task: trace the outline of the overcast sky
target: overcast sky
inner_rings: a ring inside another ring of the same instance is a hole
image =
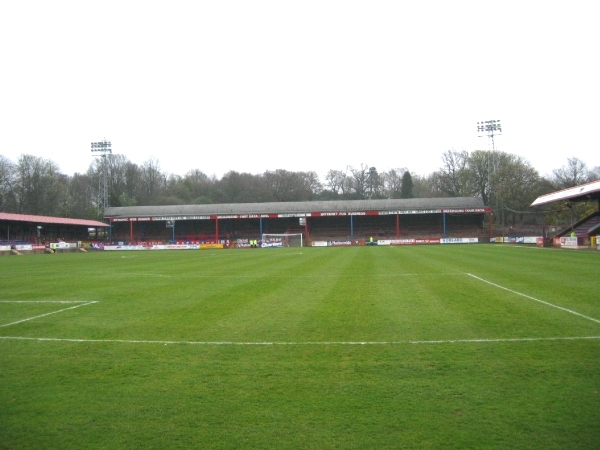
[[[162,171],[182,175],[195,168],[220,177],[229,170],[258,174],[268,170],[316,171],[323,182],[326,171],[364,164],[383,170],[406,167],[414,174],[426,175],[441,167],[441,155],[447,150],[491,149],[488,137],[478,137],[477,121],[501,119],[503,134],[495,138],[496,149],[525,157],[543,176],[566,164],[568,157],[577,157],[592,167],[599,166],[600,83],[598,5],[592,1],[367,1],[251,1],[35,1],[3,1],[0,7],[0,154],[15,162],[22,153],[54,160],[64,174],[84,173],[93,159],[90,142],[108,139],[115,152],[140,165],[151,157],[159,161]]]

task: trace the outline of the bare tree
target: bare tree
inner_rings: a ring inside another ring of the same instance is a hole
[[[539,193],[540,179],[538,172],[523,158],[519,156],[505,153],[501,159],[501,163],[493,178],[495,185],[493,189],[501,205],[502,210],[501,219],[506,218],[514,227],[517,220],[521,221],[526,213],[533,212],[530,206]]]
[[[234,171],[228,171],[217,183],[217,192],[218,198],[215,200],[219,203],[247,203],[273,201],[272,193],[269,190],[262,176],[248,173],[242,173]]]
[[[18,160],[16,165],[15,188],[18,212],[39,215],[60,215],[61,205],[65,198],[66,192],[67,177],[59,172],[58,166],[53,161],[30,155],[21,155]]]
[[[183,179],[184,184],[188,190],[192,203],[197,204],[204,204],[213,203],[215,187],[217,181],[214,175],[209,177],[206,173],[198,169],[193,169],[186,173]]]
[[[482,198],[484,205],[489,206],[490,204],[492,194],[491,179],[494,165],[493,163],[497,158],[499,152],[492,152],[480,150],[476,150],[469,155],[469,166],[470,176],[472,177],[471,182],[473,186],[473,194]]]
[[[166,184],[166,177],[162,172],[160,168],[160,164],[157,159],[151,158],[144,162],[141,167],[140,170],[141,179],[139,204],[144,205],[152,205],[160,203],[159,199],[164,192],[164,188]]]
[[[264,180],[273,197],[274,201],[279,201],[283,202],[290,201],[307,201],[313,198],[319,192],[320,184],[318,181],[318,177],[315,172],[292,172],[281,169],[274,171],[268,171],[263,174]]]
[[[573,187],[592,181],[593,177],[593,173],[588,169],[586,163],[575,157],[568,158],[566,165],[553,171],[552,181],[556,189],[565,189],[571,187]]]
[[[435,172],[431,174],[426,176],[412,176],[413,186],[413,196],[416,198],[428,198],[447,197],[448,195],[444,193],[439,190],[439,183],[437,180],[437,173]]]
[[[467,151],[457,151],[453,149],[445,152],[442,156],[443,167],[439,169],[437,181],[438,181],[440,190],[452,197],[462,197],[472,195],[473,191],[472,177],[469,168],[469,155]]]
[[[361,164],[360,168],[355,168],[351,166],[348,167],[349,172],[350,170],[352,181],[352,187],[355,193],[358,198],[366,198],[368,194],[369,182],[369,172],[370,170],[367,164]]]
[[[394,168],[396,169],[391,169],[383,173],[381,176],[383,184],[384,195],[388,198],[400,198],[401,189],[402,183],[402,175],[408,170],[405,168]]]
[[[339,194],[343,193],[344,184],[347,174],[339,170],[334,170],[332,169],[327,172],[326,178],[325,185],[332,193]]]
[[[67,195],[65,203],[65,216],[72,217],[90,219],[97,219],[97,208],[95,208],[95,204],[93,184],[89,175],[75,173],[68,181]]]
[[[16,198],[13,191],[15,166],[10,160],[2,155],[0,155],[0,210],[9,212],[16,211]]]

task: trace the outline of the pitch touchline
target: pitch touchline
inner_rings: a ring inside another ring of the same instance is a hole
[[[48,342],[93,343],[151,344],[168,345],[192,345],[215,346],[330,346],[336,345],[341,346],[371,346],[394,345],[414,345],[437,344],[472,343],[492,343],[515,342],[556,341],[595,340],[600,340],[600,336],[559,337],[539,338],[516,338],[494,339],[469,339],[414,341],[350,341],[346,342],[342,341],[304,341],[286,342],[282,341],[248,342],[220,341],[177,341],[143,340],[98,339],[43,338],[8,336],[0,336],[0,339],[9,340],[43,341]]]
[[[6,327],[17,324],[36,319],[54,314],[55,314],[69,310],[92,304],[97,303],[97,301],[93,301],[89,302],[80,304],[67,308],[62,309],[60,310],[47,313],[32,317],[13,322],[12,323],[4,324],[0,325],[0,329],[2,327]]]
[[[0,303],[59,303],[63,304],[82,303],[89,303],[89,301],[77,301],[57,300],[0,300]]]
[[[546,305],[552,307],[559,309],[564,311],[581,317],[600,324],[600,320],[590,317],[569,309],[547,302],[525,294],[505,287],[489,281],[469,273],[467,275],[483,282],[491,285],[500,289],[502,289],[512,293]]]

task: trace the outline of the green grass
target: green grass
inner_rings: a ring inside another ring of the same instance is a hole
[[[600,253],[495,245],[428,246],[85,253],[0,257],[0,449],[81,448],[307,448],[599,449],[600,443],[600,296],[597,291]]]

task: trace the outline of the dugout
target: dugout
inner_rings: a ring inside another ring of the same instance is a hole
[[[189,242],[193,243],[233,241],[240,239],[260,239],[263,233],[304,233],[306,241],[316,240],[361,239],[373,236],[380,239],[473,237],[487,243],[493,234],[493,223],[491,209],[484,206],[481,198],[467,197],[446,198],[358,200],[221,204],[107,207],[104,216],[110,223],[110,241],[132,243],[155,242]]]

